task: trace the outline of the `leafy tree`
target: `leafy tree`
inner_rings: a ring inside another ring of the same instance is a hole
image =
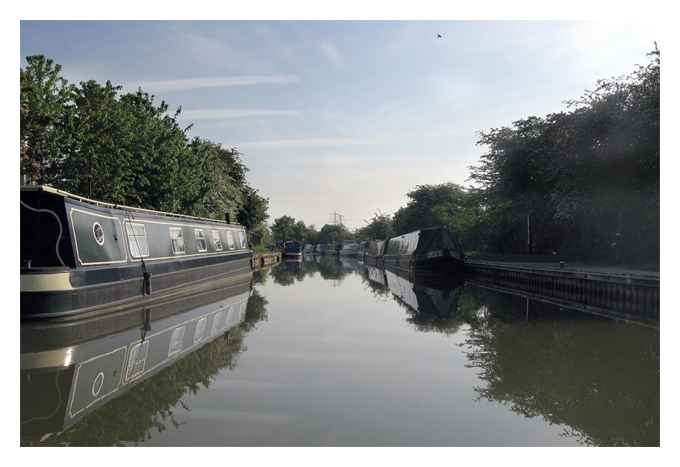
[[[595,90],[586,92],[582,98],[568,102],[568,111],[516,121],[510,126],[481,133],[479,144],[487,148],[478,165],[472,168],[472,179],[479,188],[479,200],[482,210],[478,226],[483,238],[482,242],[489,251],[550,253],[554,251],[591,260],[658,263],[659,253],[659,99],[660,69],[659,52],[655,49],[647,66],[640,66],[630,75],[615,79],[599,81]]]
[[[305,233],[304,238],[305,243],[312,244],[318,244],[320,239],[320,232],[316,230],[315,226],[313,225],[309,225],[306,229]]]
[[[274,222],[271,228],[272,234],[275,241],[280,242],[278,241],[284,242],[292,239],[292,237],[295,227],[295,219],[289,216],[285,215],[274,220]]]
[[[21,169],[28,181],[35,183],[53,183],[58,180],[62,161],[63,147],[67,142],[68,134],[64,129],[71,109],[73,88],[61,75],[61,66],[41,55],[27,57],[27,67],[20,71],[20,129]]]
[[[342,225],[335,225],[325,224],[322,228],[320,232],[319,239],[319,243],[340,243],[345,240],[350,239],[351,235],[347,228]]]
[[[258,193],[258,191],[248,186],[246,186],[243,191],[243,202],[241,207],[237,216],[237,220],[248,229],[252,229],[259,225],[264,225],[264,224],[269,216],[268,211],[269,200]]]
[[[291,235],[291,239],[300,242],[304,242],[305,236],[307,231],[307,227],[303,221],[298,221],[293,225]]]
[[[370,220],[366,222],[365,226],[357,230],[356,235],[359,238],[367,240],[378,239],[385,239],[393,235],[393,222],[391,216],[377,211]]]
[[[399,235],[424,228],[447,225],[453,228],[459,234],[464,245],[468,248],[477,243],[474,234],[478,219],[481,214],[478,199],[471,191],[453,183],[445,183],[437,185],[420,185],[406,195],[410,201],[394,214],[394,234]]]

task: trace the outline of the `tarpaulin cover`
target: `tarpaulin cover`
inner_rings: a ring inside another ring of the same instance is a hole
[[[457,235],[451,229],[444,227],[435,227],[412,232],[396,237],[390,239],[385,254],[390,255],[408,256],[412,255],[419,256],[424,255],[428,252],[440,250],[448,250],[452,252],[457,252],[462,256],[463,250]]]

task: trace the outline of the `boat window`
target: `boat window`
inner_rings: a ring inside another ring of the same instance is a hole
[[[227,243],[229,250],[233,250],[235,247],[235,243],[233,235],[233,233],[231,230],[227,230],[226,233]]]
[[[244,231],[239,231],[238,234],[240,241],[240,248],[244,248],[243,249],[247,248],[247,243]]]
[[[206,252],[207,250],[207,241],[203,230],[201,229],[195,229],[194,232],[195,234],[196,244],[198,252]]]
[[[178,227],[169,227],[170,238],[172,243],[173,254],[185,254],[185,249],[182,228]]]
[[[149,251],[148,242],[146,234],[145,225],[140,223],[126,223],[126,230],[131,257],[136,258],[149,257]]]
[[[221,239],[218,231],[213,229],[212,233],[213,243],[216,251],[222,251],[223,247]]]

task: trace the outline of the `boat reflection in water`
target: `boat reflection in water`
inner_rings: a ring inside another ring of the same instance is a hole
[[[149,309],[138,309],[105,317],[74,322],[23,323],[21,331],[21,444],[45,442],[60,444],[116,444],[122,441],[134,442],[143,440],[148,430],[168,418],[172,421],[172,408],[189,389],[195,392],[199,383],[206,384],[212,374],[232,364],[232,358],[242,350],[242,333],[263,317],[266,300],[252,292],[252,275],[248,274],[215,284],[215,289],[203,294],[157,305]]]

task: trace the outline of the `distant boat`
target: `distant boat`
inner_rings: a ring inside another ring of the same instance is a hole
[[[21,319],[61,317],[86,313],[90,316],[115,311],[115,307],[127,306],[137,303],[149,306],[167,294],[198,293],[207,280],[228,277],[251,272],[252,253],[247,244],[246,232],[243,226],[222,221],[124,206],[89,199],[45,186],[21,187],[20,197]]]
[[[369,242],[368,247],[365,254],[365,262],[370,265],[375,266],[382,267],[383,265],[384,248],[386,244],[386,241],[380,240],[373,240]]]
[[[358,257],[360,260],[365,262],[368,249],[369,242],[365,241],[363,241],[359,243]]]
[[[412,232],[399,236],[390,238],[387,242],[382,258],[385,267],[391,267],[404,270],[424,270],[432,272],[462,273],[464,264],[464,252],[458,237],[452,230],[446,227],[433,227]]]
[[[314,255],[315,251],[315,246],[311,244],[305,244],[303,251],[303,254],[306,256],[310,256]]]
[[[339,252],[339,256],[354,257],[358,257],[359,253],[360,245],[355,242],[345,242]]]
[[[288,241],[284,243],[283,251],[283,255],[287,258],[302,258],[302,251],[303,247],[299,242],[295,241]]]
[[[331,243],[321,243],[316,246],[316,254],[321,256],[334,255],[338,252],[335,249],[335,244]]]

